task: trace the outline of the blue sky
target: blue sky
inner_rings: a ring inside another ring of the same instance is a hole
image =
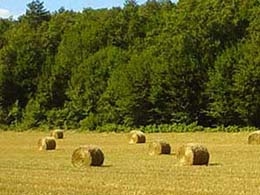
[[[86,8],[90,7],[95,9],[100,8],[109,8],[119,6],[123,6],[123,5],[125,1],[123,0],[41,0],[39,1],[44,2],[44,5],[47,10],[52,11],[58,10],[62,5],[66,9],[77,11],[80,11],[84,9],[82,8]],[[0,0],[0,18],[6,18],[10,16],[12,16],[15,18],[20,15],[25,13],[27,7],[26,5],[31,2],[33,1],[31,0]],[[146,0],[137,0],[137,4],[142,4],[146,2]]]

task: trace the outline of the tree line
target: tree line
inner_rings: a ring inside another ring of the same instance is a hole
[[[26,13],[17,19],[0,19],[0,128],[20,128],[27,129],[43,127],[57,127],[71,129],[85,129],[94,130],[107,125],[118,125],[135,128],[150,125],[173,124],[190,124],[195,122],[200,125],[206,127],[238,125],[260,127],[260,13],[260,0],[254,0],[207,0],[203,1],[183,0],[174,3],[169,0],[149,0],[140,6],[135,0],[126,0],[123,7],[118,7],[99,9],[85,8],[81,13],[62,8],[52,13],[45,9],[44,4],[38,0],[34,0],[27,5]]]

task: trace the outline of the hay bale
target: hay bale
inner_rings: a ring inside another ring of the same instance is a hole
[[[146,138],[144,133],[141,131],[134,130],[130,132],[129,135],[129,143],[131,144],[140,143],[144,143],[146,142]]]
[[[72,155],[72,157],[71,161],[73,165],[73,166],[77,167],[96,166],[100,166],[103,164],[104,160],[104,155],[102,151],[99,147],[90,145],[85,145],[87,146],[81,146],[75,149]]]
[[[64,131],[60,129],[56,129],[56,130],[51,131],[51,136],[56,138],[57,139],[63,139],[64,137]]]
[[[177,158],[179,161],[181,165],[208,165],[210,155],[206,147],[200,144],[190,143],[180,147],[177,152]]]
[[[52,137],[44,137],[46,138],[42,138],[38,140],[38,146],[39,150],[55,150],[56,148],[56,142],[54,138]]]
[[[149,154],[152,155],[166,154],[170,154],[171,152],[171,148],[170,144],[164,141],[160,140],[152,142],[149,145]]]
[[[260,131],[255,131],[251,133],[248,135],[248,144],[253,144],[257,145],[260,144]]]

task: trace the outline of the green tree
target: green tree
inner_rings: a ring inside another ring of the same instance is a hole
[[[236,125],[240,123],[239,116],[236,110],[236,106],[234,100],[236,98],[234,92],[234,75],[237,70],[237,66],[239,62],[239,52],[237,48],[232,48],[227,50],[220,56],[219,56],[214,65],[214,69],[209,72],[209,80],[207,86],[206,93],[209,99],[209,103],[207,109],[207,115],[211,117],[212,119],[211,125],[226,125],[224,126],[232,125]]]
[[[64,95],[65,91],[60,90],[67,86],[62,84],[62,83],[67,81],[59,80],[63,78],[62,76],[62,70],[59,75],[59,71],[56,72],[58,63],[56,63],[60,44],[64,37],[64,33],[73,26],[75,22],[75,18],[76,14],[74,12],[64,11],[61,13],[53,15],[46,28],[42,32],[42,36],[41,38],[43,45],[44,52],[46,56],[44,63],[42,65],[42,73],[43,74],[39,75],[37,88],[36,97],[35,97],[39,102],[45,109],[50,109],[58,107],[62,107],[64,102],[66,98]]]
[[[124,61],[124,55],[121,50],[114,47],[107,47],[107,48],[100,50],[85,60],[78,67],[73,73],[71,79],[69,87],[67,93],[70,100],[70,103],[75,110],[79,113],[78,117],[78,121],[88,117],[91,113],[95,115],[98,111],[97,110],[98,104],[101,96],[107,88],[107,82],[113,70],[120,64]]]
[[[248,36],[246,41],[241,45],[239,54],[240,58],[238,65],[238,69],[235,73],[234,78],[235,81],[234,86],[234,90],[235,96],[234,101],[236,106],[236,110],[243,121],[243,125],[255,126],[259,127],[260,125],[259,119],[260,113],[260,97],[259,99],[260,91],[260,67],[259,69],[260,61],[260,53],[259,49],[260,39],[260,35],[259,31],[260,27],[260,23],[257,17],[260,13],[259,7],[260,5],[259,1],[255,3],[256,7],[251,7],[250,12],[250,25],[248,29]]]
[[[12,20],[8,19],[4,19],[0,18],[0,49],[5,45],[7,41],[5,37],[5,32],[8,31],[9,27],[10,29],[11,27],[14,22]]]
[[[1,77],[2,81],[1,82],[2,98],[2,106],[6,109],[16,102],[18,102],[19,107],[24,108],[31,97],[33,97],[37,89],[38,77],[42,71],[42,66],[45,61],[45,53],[42,44],[41,36],[36,32],[31,30],[30,26],[26,23],[20,23],[8,30],[8,36],[5,37],[8,39],[8,43],[3,47],[1,51],[1,71],[2,76]]]
[[[28,22],[32,28],[36,28],[41,25],[41,23],[45,21],[49,21],[50,17],[50,13],[44,7],[44,2],[40,2],[39,0],[33,0],[32,2],[27,4],[26,14],[20,18],[23,20],[29,21]]]
[[[103,113],[107,113],[105,117],[108,122],[122,124],[130,126],[138,126],[147,124],[149,121],[151,104],[149,100],[150,86],[150,67],[149,63],[143,61],[144,54],[141,54],[141,57],[137,55],[132,56],[131,60],[126,64],[122,64],[115,69],[109,80],[107,89],[105,93],[103,94],[102,99],[104,101],[102,105],[107,105],[102,108]]]

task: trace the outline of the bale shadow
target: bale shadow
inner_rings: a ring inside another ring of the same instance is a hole
[[[223,166],[223,164],[222,163],[212,162],[213,163],[209,163],[208,166]]]
[[[114,166],[110,164],[109,164],[108,165],[104,165],[100,166],[101,168],[103,167],[106,168]]]

